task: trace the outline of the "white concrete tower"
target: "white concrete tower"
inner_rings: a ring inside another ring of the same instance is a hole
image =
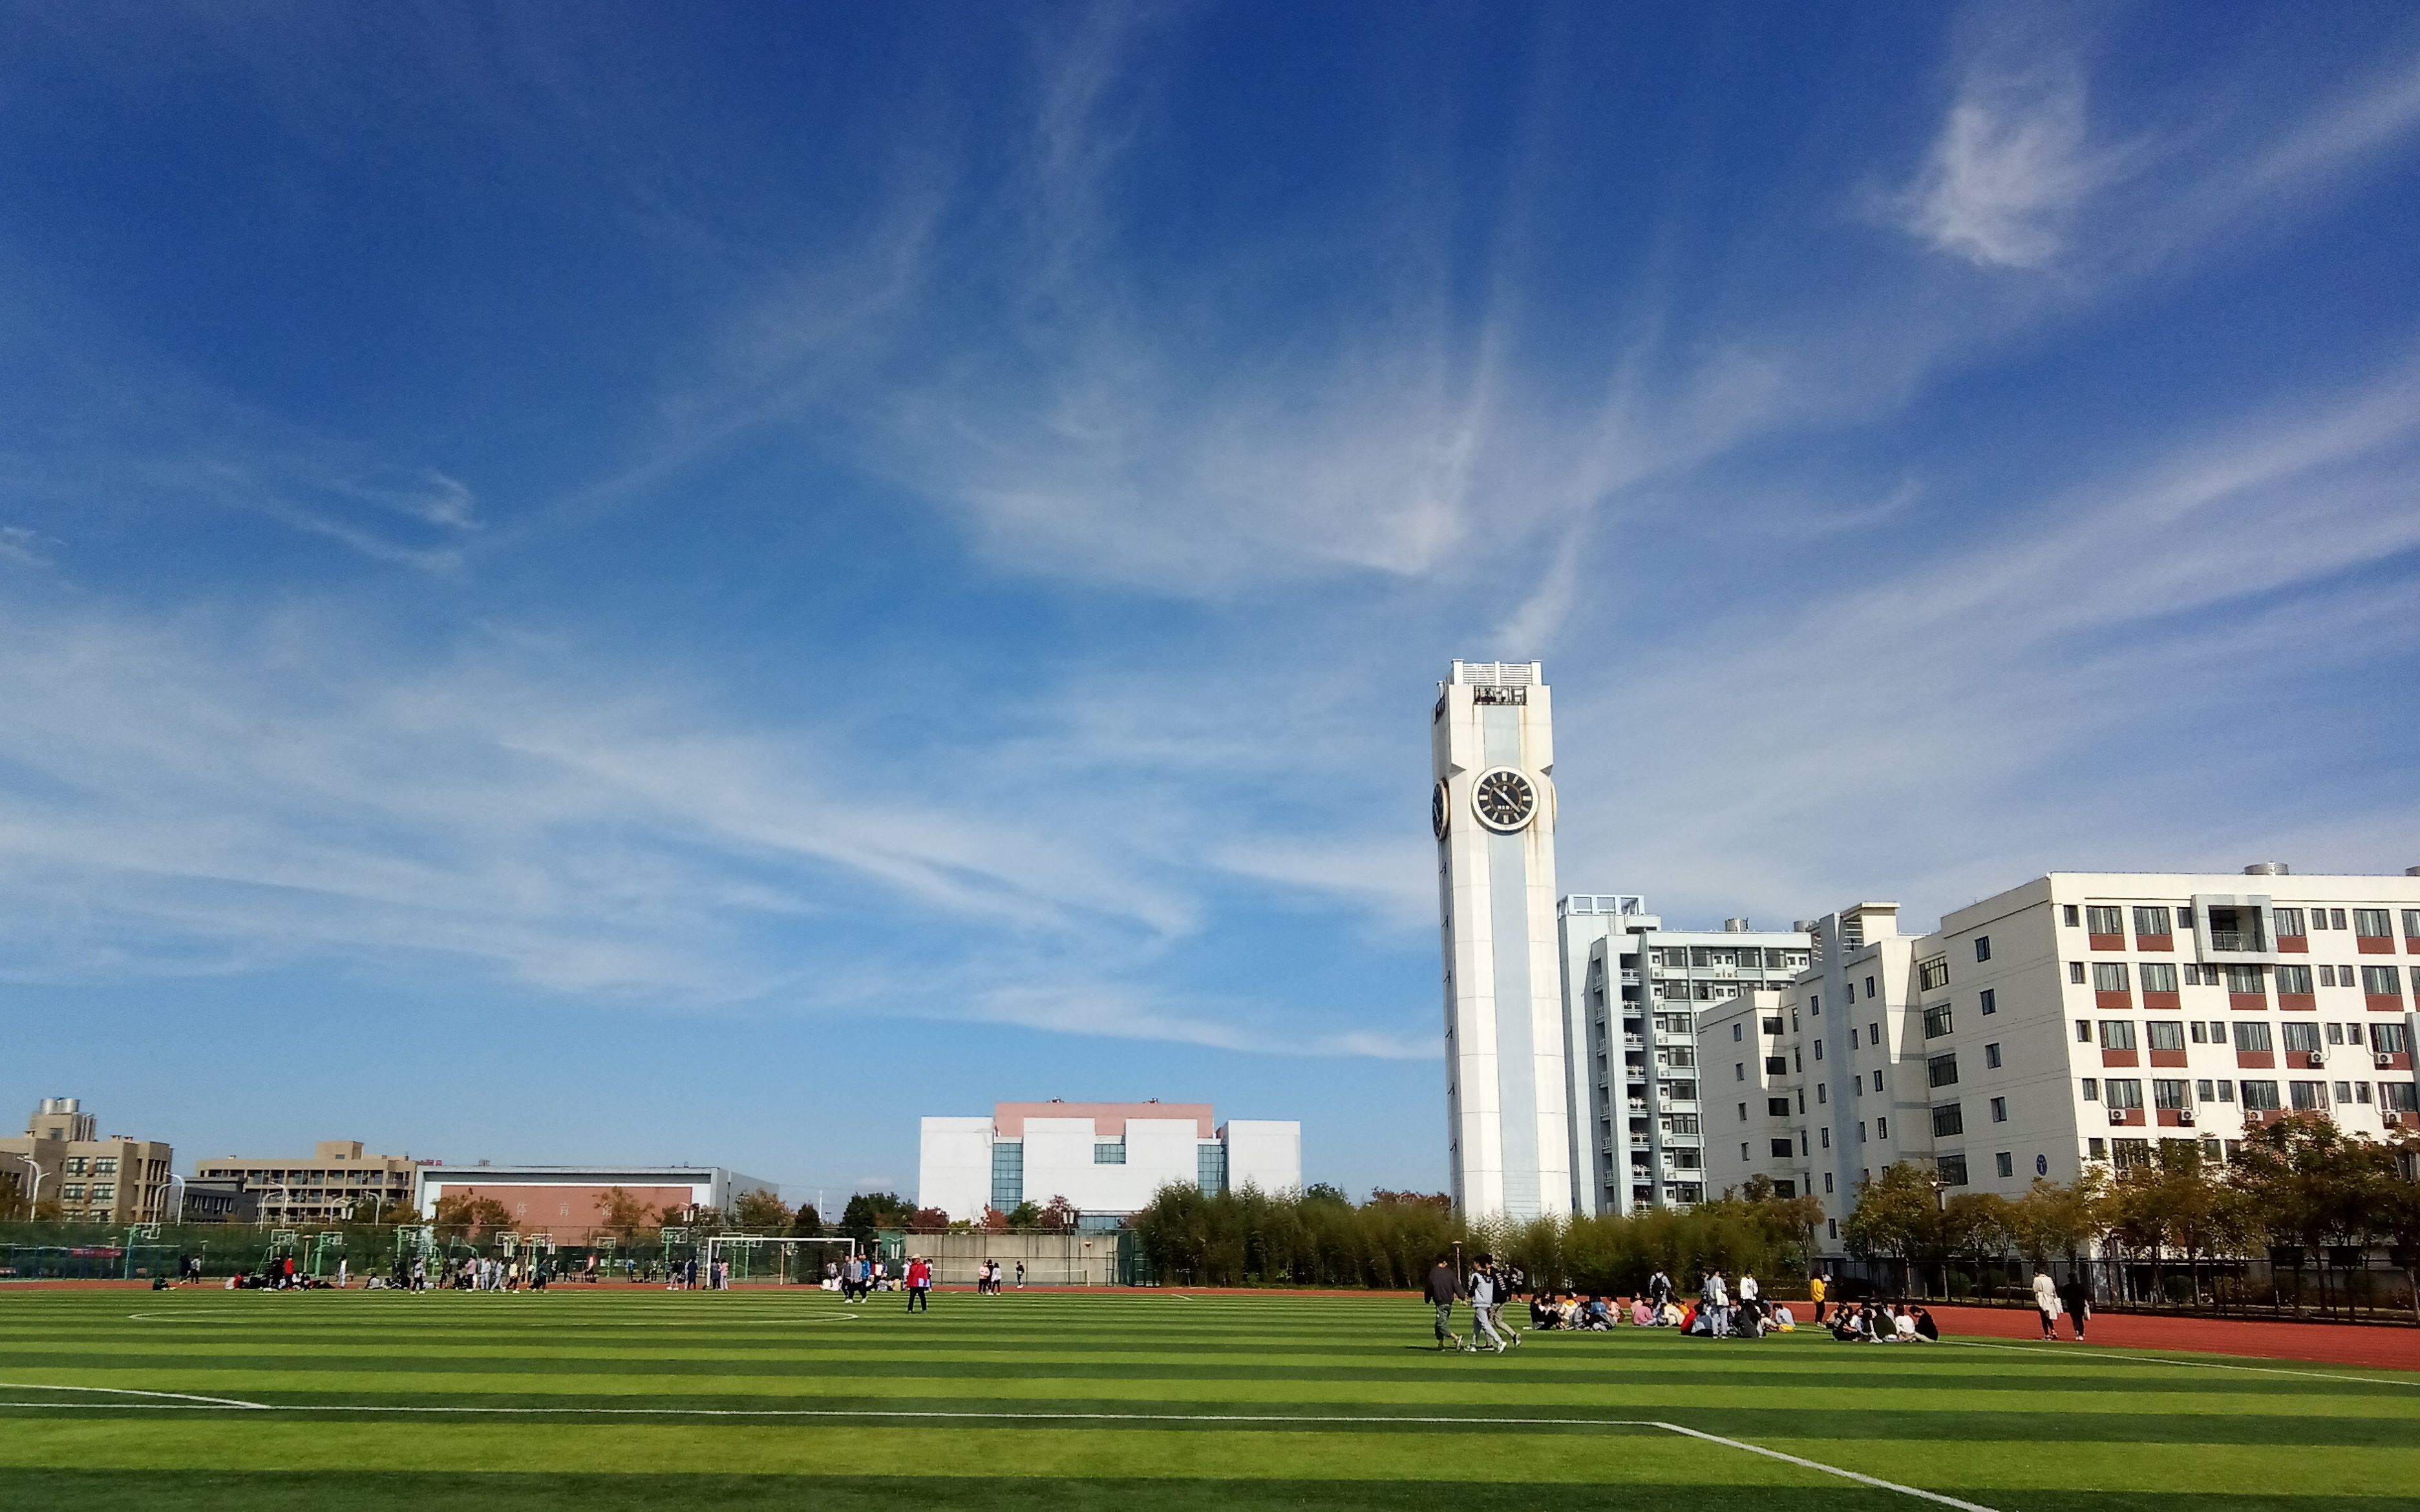
[[[1550,696],[1538,663],[1497,664],[1454,661],[1433,711],[1433,828],[1436,836],[1442,919],[1451,1196],[1471,1216],[1505,1215],[1519,1219],[1573,1211],[1570,1133],[1557,933]]]

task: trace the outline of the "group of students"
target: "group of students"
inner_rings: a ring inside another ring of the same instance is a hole
[[[978,1265],[977,1285],[979,1294],[1001,1294],[1005,1274],[1000,1261],[986,1258]],[[1020,1258],[1015,1265],[1015,1285],[1017,1289],[1023,1289],[1025,1285],[1025,1264]]]
[[[1830,1325],[1834,1339],[1842,1342],[1911,1343],[1939,1341],[1939,1328],[1927,1308],[1903,1303],[1843,1304],[1834,1316]]]
[[[1776,1332],[1795,1332],[1799,1319],[1790,1304],[1765,1298],[1757,1278],[1743,1271],[1735,1288],[1718,1268],[1705,1273],[1696,1300],[1678,1297],[1668,1273],[1656,1270],[1641,1295],[1629,1300],[1559,1290],[1543,1290],[1529,1300],[1532,1329],[1605,1332],[1623,1323],[1642,1327],[1670,1327],[1687,1337],[1756,1339]],[[1449,1257],[1437,1257],[1427,1277],[1423,1295],[1435,1309],[1434,1331],[1438,1350],[1504,1352],[1520,1345],[1522,1335],[1503,1322],[1502,1306],[1523,1295],[1527,1281],[1515,1266],[1499,1266],[1492,1255],[1481,1254],[1467,1275],[1458,1276]],[[1826,1327],[1842,1342],[1927,1342],[1940,1339],[1939,1327],[1927,1308],[1904,1303],[1855,1303],[1839,1305],[1826,1321],[1829,1278],[1817,1276],[1810,1283],[1814,1325]],[[1467,1339],[1455,1333],[1452,1309],[1463,1301],[1469,1304],[1472,1326]],[[2055,1315],[2045,1311],[2046,1332]]]

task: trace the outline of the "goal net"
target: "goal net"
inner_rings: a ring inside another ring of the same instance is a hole
[[[855,1239],[720,1234],[703,1240],[703,1257],[709,1274],[716,1260],[729,1260],[732,1282],[819,1286],[823,1282],[825,1265],[856,1254],[859,1246]]]

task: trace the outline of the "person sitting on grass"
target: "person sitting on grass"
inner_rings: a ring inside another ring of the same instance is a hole
[[[1532,1297],[1529,1302],[1529,1311],[1533,1329],[1553,1330],[1560,1327],[1560,1319],[1550,1295],[1543,1292]]]
[[[1911,1309],[1917,1336],[1925,1341],[1937,1342],[1940,1337],[1939,1328],[1929,1310],[1920,1304]]]
[[[1608,1331],[1612,1325],[1614,1316],[1606,1300],[1601,1295],[1591,1294],[1583,1311],[1587,1329],[1593,1331]]]

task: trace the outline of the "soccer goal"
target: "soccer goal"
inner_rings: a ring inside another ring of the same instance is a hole
[[[730,1259],[733,1281],[770,1281],[777,1285],[820,1285],[827,1246],[849,1257],[857,1253],[859,1242],[850,1238],[837,1238],[719,1234],[705,1238],[703,1257],[710,1271],[717,1258]]]

